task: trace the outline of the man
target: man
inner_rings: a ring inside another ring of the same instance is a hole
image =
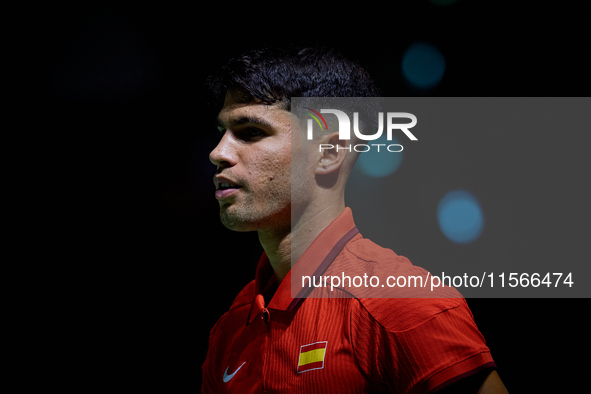
[[[292,260],[296,267],[307,267],[324,272],[341,268],[382,270],[397,267],[400,272],[417,269],[406,259],[363,238],[355,227],[351,210],[345,206],[344,195],[347,179],[357,157],[346,149],[313,149],[300,138],[304,130],[291,122],[291,97],[376,97],[377,90],[365,70],[327,47],[300,49],[269,49],[250,52],[229,62],[220,76],[212,80],[212,88],[225,99],[217,120],[221,139],[209,157],[217,169],[214,179],[222,224],[235,231],[257,231],[264,252],[259,262],[254,280],[239,293],[228,312],[221,317],[211,331],[208,355],[204,363],[202,393],[299,392],[305,393],[426,392],[433,391],[499,393],[506,391],[495,370],[492,358],[463,298],[378,298],[351,296],[328,299],[291,297]],[[338,132],[320,134],[314,142],[346,147],[347,142],[339,139]]]

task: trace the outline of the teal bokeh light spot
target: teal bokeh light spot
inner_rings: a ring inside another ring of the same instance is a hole
[[[414,44],[409,47],[403,56],[402,63],[402,71],[404,76],[410,84],[419,89],[429,89],[437,85],[443,77],[445,70],[446,63],[444,57],[438,49],[428,44],[419,42]]]
[[[360,171],[369,176],[380,178],[389,176],[396,172],[402,163],[404,152],[391,152],[387,150],[387,147],[394,144],[399,144],[399,142],[393,135],[392,140],[387,140],[385,133],[378,139],[371,141],[363,141],[363,143],[370,146],[370,150],[366,152],[361,152],[356,165]],[[400,150],[400,147],[390,147],[391,150],[395,151]],[[371,144],[380,144],[378,152],[378,147]]]
[[[483,231],[484,225],[484,216],[480,205],[476,198],[468,192],[463,190],[455,190],[446,194],[439,203],[437,211],[439,225],[441,230],[446,237],[453,242],[460,244],[467,244],[477,239]]]

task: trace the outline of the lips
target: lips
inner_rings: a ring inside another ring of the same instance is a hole
[[[218,199],[222,198],[226,198],[234,194],[240,190],[242,186],[235,182],[227,178],[220,176],[215,176],[214,179],[214,183],[216,187],[215,197]]]

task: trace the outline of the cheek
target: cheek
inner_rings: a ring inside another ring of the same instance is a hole
[[[282,150],[271,153],[267,152],[261,152],[253,156],[253,164],[250,168],[249,173],[253,180],[256,179],[257,184],[262,186],[271,188],[270,192],[274,191],[273,189],[282,185],[289,185],[291,172],[291,152],[282,147]]]

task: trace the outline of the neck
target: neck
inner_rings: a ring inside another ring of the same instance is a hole
[[[259,240],[268,258],[278,282],[282,281],[290,270],[292,263],[297,261],[314,240],[345,208],[344,199],[336,203],[314,209],[310,208],[306,209],[303,213],[292,219],[293,222],[291,228],[280,230],[258,230]]]

